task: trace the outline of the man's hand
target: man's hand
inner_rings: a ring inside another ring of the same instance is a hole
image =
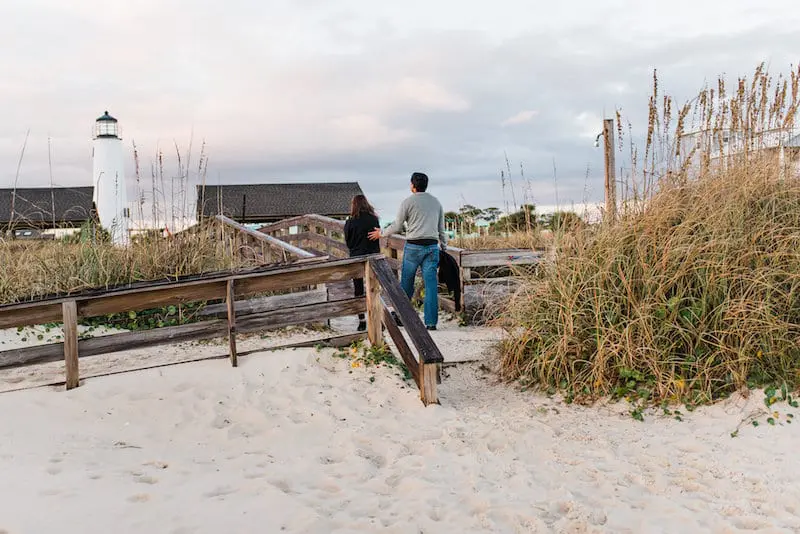
[[[375,228],[375,229],[367,234],[367,237],[371,240],[376,241],[374,240],[379,240],[381,237],[381,232],[380,228]]]

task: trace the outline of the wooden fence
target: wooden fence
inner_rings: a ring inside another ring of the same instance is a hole
[[[229,340],[229,355],[232,366],[239,365],[235,334],[309,323],[367,312],[367,337],[373,346],[382,346],[384,325],[420,390],[423,404],[439,403],[436,388],[442,356],[399,285],[386,258],[378,255],[348,259],[313,261],[300,265],[262,267],[244,272],[217,273],[168,282],[140,283],[103,291],[91,291],[60,297],[0,306],[0,329],[63,322],[64,342],[0,352],[0,369],[63,360],[66,365],[66,389],[79,386],[79,358],[155,345],[227,336]],[[88,339],[78,339],[78,319],[187,303],[221,301],[226,305],[224,317],[176,326],[122,333]],[[366,284],[366,295],[333,302],[316,302],[263,311],[257,307],[247,308],[245,301],[255,295],[330,282],[350,280],[364,277]],[[390,315],[387,302],[401,318],[411,345]]]
[[[314,214],[310,214],[283,220],[260,228],[259,232],[318,254],[328,254],[346,258],[348,251],[343,241],[344,221]],[[532,265],[539,263],[543,256],[543,252],[525,249],[468,250],[455,247],[447,247],[447,251],[456,261],[460,270],[461,290],[460,310],[466,310],[465,294],[467,286],[486,284],[491,279],[473,276],[473,271],[477,269]],[[403,251],[406,241],[403,236],[395,235],[382,239],[382,248],[393,270],[399,271],[401,267]],[[441,294],[439,300],[441,308],[451,312],[456,312],[456,305],[452,298]],[[509,278],[499,281],[493,277],[492,283],[509,283]],[[296,229],[296,233],[291,233],[291,229]]]

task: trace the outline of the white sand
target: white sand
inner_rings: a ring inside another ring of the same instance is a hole
[[[644,424],[631,419],[624,406],[577,408],[500,384],[477,363],[446,368],[440,391],[443,406],[422,407],[415,386],[403,382],[392,369],[355,367],[326,350],[300,349],[257,354],[242,358],[238,370],[219,359],[86,380],[80,388],[67,392],[48,387],[0,394],[0,533],[105,533],[404,532],[415,533],[508,532],[692,533],[697,532],[800,532],[800,463],[794,455],[800,424],[780,424],[791,409],[780,406],[779,425],[743,426],[737,439],[729,436],[744,418],[764,404],[758,394],[685,414],[682,422],[649,414]],[[487,353],[497,333],[449,326],[436,335],[446,355]],[[92,360],[97,369],[120,367],[128,354],[82,359],[82,371]],[[171,356],[196,357],[205,347],[164,348]],[[208,348],[224,355],[224,346]]]

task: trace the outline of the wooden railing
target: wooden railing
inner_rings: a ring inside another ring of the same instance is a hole
[[[383,345],[382,328],[384,324],[418,386],[425,405],[438,402],[436,387],[442,356],[393,275],[386,259],[378,255],[348,259],[312,262],[300,265],[263,267],[243,272],[216,273],[179,281],[143,283],[101,291],[93,291],[30,302],[0,306],[0,329],[63,322],[64,342],[0,352],[0,369],[64,360],[66,364],[66,389],[79,386],[79,358],[162,344],[227,336],[229,340],[229,355],[232,366],[239,365],[235,334],[308,323],[366,312],[368,325],[367,337],[374,346]],[[203,301],[224,301],[225,307],[224,318],[148,330],[127,332],[88,339],[78,339],[78,319]],[[245,300],[255,295],[330,282],[365,278],[368,295],[331,302],[317,302],[267,309],[251,307],[245,315],[237,311],[246,309]],[[397,312],[405,326],[405,331],[417,351],[416,357],[389,313],[385,301]]]
[[[230,247],[236,254],[253,256],[263,264],[280,263],[290,262],[294,259],[314,258],[320,256],[293,245],[284,240],[278,239],[264,233],[252,230],[223,215],[216,215],[215,220],[222,224],[223,228],[230,230]]]
[[[347,256],[347,247],[343,243],[344,221],[314,214],[310,214],[287,219],[261,227],[258,231],[279,239],[320,253],[335,254],[341,257]],[[443,295],[439,296],[440,307],[448,311],[465,310],[465,286],[486,283],[488,279],[481,277],[473,277],[473,269],[537,264],[543,259],[543,253],[536,250],[520,249],[470,250],[447,246],[447,252],[455,259],[460,271],[460,304],[458,308],[452,298]],[[407,240],[400,234],[382,238],[381,247],[392,269],[397,273],[401,268],[403,251]],[[292,228],[297,229],[297,233],[289,233]]]

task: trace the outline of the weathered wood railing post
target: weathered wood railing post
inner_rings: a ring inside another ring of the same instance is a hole
[[[78,344],[77,305],[75,300],[70,300],[62,303],[63,331],[64,342],[63,344],[65,361],[66,379],[66,389],[69,390],[79,386]]]
[[[234,280],[230,278],[227,282],[226,294],[228,327],[229,351],[231,364],[234,368],[238,366],[238,359],[236,343],[236,327],[235,304],[235,293]]]
[[[381,299],[381,285],[376,275],[369,262],[365,262],[365,276],[364,274],[367,314],[367,326],[368,338],[372,346],[379,347],[383,345],[382,330],[383,305]]]
[[[411,361],[410,369],[414,367],[418,368],[418,378],[417,383],[419,387],[421,400],[426,405],[439,403],[437,391],[437,385],[443,358],[441,353],[433,341],[428,331],[395,277],[387,259],[383,256],[370,260],[369,264],[386,297],[400,318],[411,341],[416,348],[419,356],[419,362]],[[405,361],[407,356],[404,352],[402,345],[406,345],[401,333],[390,314],[386,311],[383,315],[388,330]]]

